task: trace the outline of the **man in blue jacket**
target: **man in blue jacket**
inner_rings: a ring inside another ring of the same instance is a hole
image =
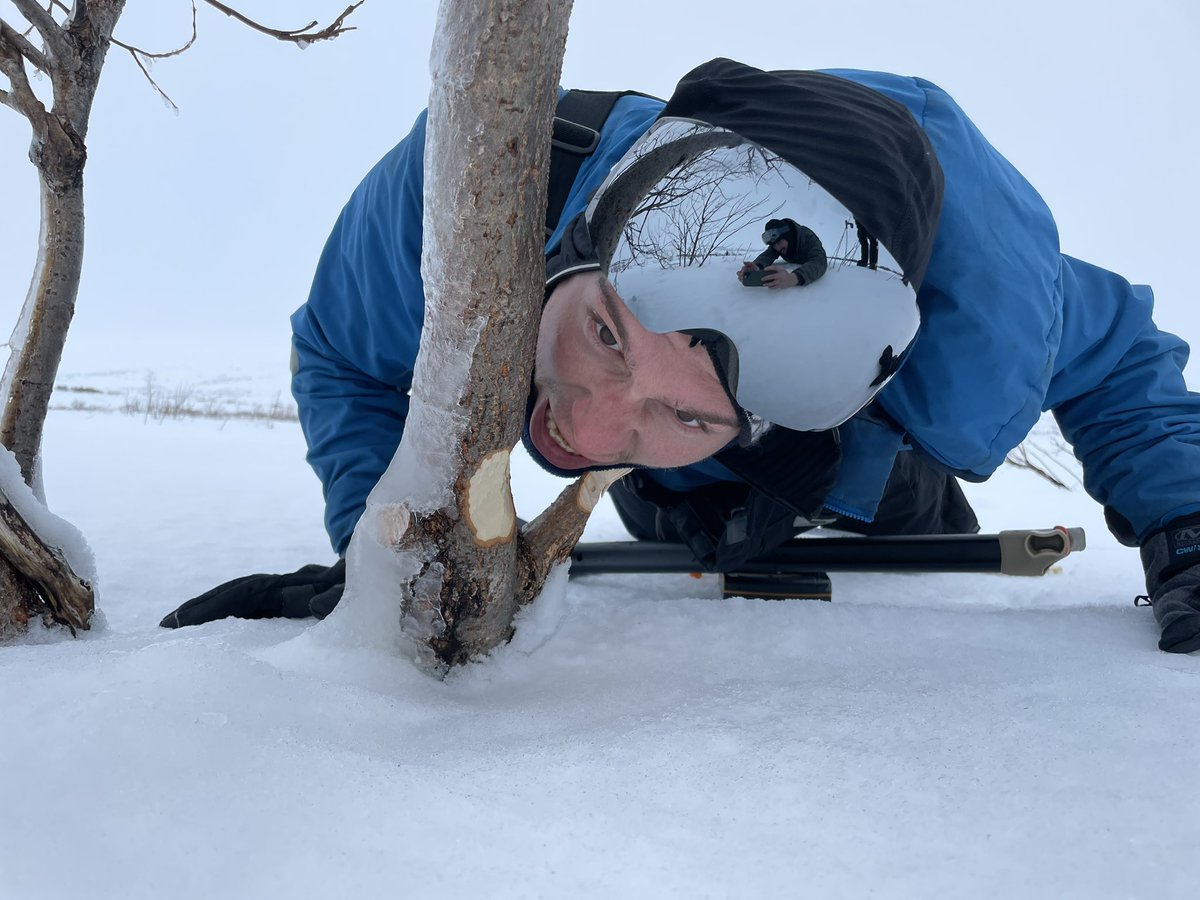
[[[1084,466],[1085,484],[1119,541],[1140,547],[1164,651],[1200,650],[1200,398],[1185,387],[1186,343],[1154,327],[1150,289],[1060,253],[1054,219],[1038,194],[988,142],[947,94],[922,79],[862,71],[768,72],[716,59],[686,75],[668,104],[635,94],[617,100],[570,186],[548,241],[548,284],[525,443],[540,464],[564,474],[617,464],[642,467],[613,487],[613,498],[634,536],[685,540],[698,557],[731,565],[789,537],[799,526],[830,521],[868,533],[970,531],[978,527],[953,478],[985,480],[1049,409]],[[423,314],[420,262],[424,115],[409,135],[370,172],[344,209],[322,254],[308,302],[293,315],[293,387],[313,466],[326,489],[326,525],[336,551],[343,553],[367,497],[401,440]],[[879,271],[850,263],[827,274],[782,312],[737,283],[716,257],[664,261],[664,242],[628,226],[656,176],[656,140],[696,161],[713,148],[758,148],[766,170],[801,173],[787,185],[814,184],[822,196],[796,214],[836,227],[829,200],[848,223],[861,221],[880,243]],[[338,574],[313,580],[311,610],[319,615],[336,602]],[[705,272],[719,269],[741,298],[709,284]],[[174,614],[170,626],[205,620],[203,603],[194,616]],[[667,134],[652,125],[686,122],[693,132]]]

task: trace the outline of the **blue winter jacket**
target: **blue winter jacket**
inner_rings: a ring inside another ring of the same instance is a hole
[[[1054,409],[1061,428],[1084,465],[1086,490],[1106,507],[1120,537],[1133,541],[1178,516],[1200,509],[1200,396],[1187,393],[1182,374],[1188,346],[1153,326],[1151,290],[1060,253],[1054,220],[1037,191],[991,146],[947,93],[925,80],[866,71],[836,70],[828,73],[864,84],[907,106],[928,136],[945,174],[945,197],[937,239],[918,297],[923,322],[905,366],[877,397],[897,427],[858,416],[841,427],[844,463],[827,505],[834,512],[871,520],[897,451],[913,448],[936,466],[970,480],[986,480],[1047,409]],[[343,552],[371,489],[390,461],[403,431],[423,315],[420,263],[425,114],[409,134],[370,171],[341,213],[320,259],[308,301],[293,316],[293,388],[312,463],[325,488],[327,528],[336,551]],[[603,130],[600,145],[580,171],[548,248],[558,244],[562,225],[583,209],[590,193],[663,107],[658,101],[632,96],[620,99]],[[679,489],[731,475],[710,462],[655,475],[667,486]]]

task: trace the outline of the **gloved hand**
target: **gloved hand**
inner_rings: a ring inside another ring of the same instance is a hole
[[[716,507],[703,495],[693,495],[680,505],[665,510],[665,516],[698,559],[722,572],[735,571],[747,561],[781,545],[802,530],[795,525],[797,515],[791,508],[751,487],[740,506],[725,510]]]
[[[1141,546],[1141,556],[1146,575],[1147,590],[1155,616],[1162,630],[1158,648],[1166,652],[1185,653],[1200,650],[1200,514],[1173,521],[1163,530],[1146,539]]]
[[[293,573],[281,575],[265,574],[243,576],[216,587],[184,603],[160,622],[160,627],[173,628],[200,624],[227,617],[252,619],[277,617],[300,618],[314,617],[322,619],[329,614],[341,598],[345,581],[345,561],[341,560],[331,566],[307,565]]]
[[[776,290],[803,285],[804,281],[798,270],[790,270],[777,266],[768,266],[764,271],[762,282],[765,287]]]

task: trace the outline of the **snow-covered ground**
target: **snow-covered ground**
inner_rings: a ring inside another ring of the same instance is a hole
[[[1151,613],[1130,603],[1142,587],[1136,554],[1111,540],[1092,501],[1010,468],[970,491],[986,530],[1083,524],[1090,546],[1040,580],[984,575],[834,575],[834,602],[721,600],[713,578],[606,576],[558,585],[526,612],[514,643],[439,682],[402,660],[331,638],[335,623],[228,620],[173,632],[156,626],[182,600],[233,576],[333,560],[320,524],[322,503],[297,424],[57,409],[46,424],[45,479],[50,508],[82,529],[96,554],[103,623],[89,634],[0,648],[0,895],[4,900],[450,897],[1193,898],[1200,882],[1200,657],[1160,654]],[[562,486],[519,458],[514,478],[520,514],[533,513]],[[221,402],[268,407],[279,395],[270,378],[231,375]],[[144,373],[79,374],[62,383],[125,395],[144,391]],[[587,537],[618,540],[624,533],[610,505],[600,507]],[[163,391],[196,397],[201,385],[152,375]],[[59,391],[55,404],[68,407],[80,393]]]
[[[303,299],[332,220],[363,173],[403,134],[426,99],[437,2],[381,2],[355,12],[356,33],[299,54],[200,5],[197,45],[154,71],[181,111],[173,117],[127,55],[111,52],[89,131],[87,263],[44,446],[48,503],[83,531],[96,554],[102,622],[84,635],[0,649],[0,900],[255,898],[983,898],[1191,898],[1200,893],[1200,658],[1159,654],[1151,611],[1130,605],[1142,587],[1137,554],[1112,542],[1092,501],[1010,468],[969,491],[987,530],[1065,524],[1087,527],[1090,547],[1041,580],[982,575],[834,575],[834,603],[720,601],[714,579],[606,577],[561,586],[529,609],[514,642],[486,660],[436,682],[402,660],[338,640],[338,622],[227,621],[169,633],[156,623],[182,600],[238,575],[333,560],[320,524],[321,501],[286,394],[287,316]],[[723,1],[576,0],[563,84],[669,95],[682,73],[717,55],[769,68],[857,66],[925,76],[949,89],[1054,208],[1066,251],[1156,286],[1158,323],[1198,344],[1193,253],[1171,252],[1200,198],[1189,152],[1200,140],[1194,106],[1197,4],[1096,2],[920,3],[806,4],[802,26],[763,31],[784,9],[746,12]],[[0,328],[16,321],[36,252],[38,193],[23,119],[0,114],[0,157],[6,213],[0,217]],[[117,37],[156,52],[180,46],[190,34],[188,3],[129,3]],[[517,503],[528,517],[561,486],[518,460]],[[244,10],[282,27],[328,16],[322,2],[279,18],[280,3]],[[619,539],[623,531],[607,504],[597,512],[589,537]],[[262,357],[279,363],[268,375],[233,368]]]

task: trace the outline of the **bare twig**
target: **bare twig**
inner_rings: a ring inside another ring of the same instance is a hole
[[[251,20],[240,12],[216,0],[203,0],[209,5],[259,31],[282,40],[302,44],[331,39],[356,28],[342,26],[343,21],[366,0],[360,0],[347,8],[337,19],[324,29],[310,33],[319,23],[315,20],[300,29],[288,30],[278,30],[269,28]],[[172,109],[178,110],[178,106],[154,80],[145,64],[144,60],[169,58],[184,53],[195,43],[198,34],[196,1],[192,1],[192,35],[182,46],[170,51],[151,52],[112,38],[112,44],[128,51],[148,82]],[[60,0],[50,1],[61,6]]]
[[[178,107],[170,97],[157,83],[151,75],[142,59],[162,59],[179,55],[188,50],[195,42],[197,38],[197,8],[194,0],[192,4],[192,33],[190,38],[182,45],[174,50],[162,52],[151,52],[128,44],[111,37],[111,43],[128,51],[148,82],[171,108],[177,111]]]
[[[258,31],[281,40],[302,44],[331,39],[351,30],[356,30],[354,26],[346,27],[341,23],[366,1],[359,0],[349,6],[328,26],[318,31],[312,31],[320,24],[315,20],[300,28],[289,30],[274,29],[251,20],[247,16],[217,0],[204,0],[208,5]]]
[[[148,82],[163,99],[173,110],[178,111],[179,107],[165,92],[157,83],[150,74],[147,68],[139,57],[139,53],[131,50],[131,55],[139,68]]]
[[[197,38],[197,8],[194,0],[192,4],[192,33],[190,38],[181,46],[174,50],[155,53],[122,42],[114,38],[110,39],[112,44],[128,51],[137,61],[139,56],[149,59],[158,59],[167,58],[179,55],[186,51],[193,45]]]

